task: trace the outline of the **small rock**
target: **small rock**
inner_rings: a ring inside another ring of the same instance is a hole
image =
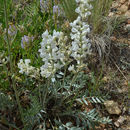
[[[130,24],[127,24],[125,27],[125,28],[129,33],[130,29]]]
[[[128,24],[130,24],[130,17],[127,21]]]
[[[110,12],[108,16],[110,17],[114,16],[114,12]]]
[[[121,11],[117,11],[116,13],[117,15],[115,16],[119,16],[123,13]]]
[[[116,41],[117,39],[115,36],[111,36],[110,38],[112,41]]]
[[[106,76],[104,76],[102,80],[102,81],[107,82],[108,82],[110,78]]]
[[[110,114],[114,114],[119,115],[121,112],[120,108],[118,107],[118,103],[113,101],[114,100],[108,100],[110,101],[105,101],[104,104],[106,108],[109,113]]]
[[[119,3],[114,1],[112,4],[113,9],[114,8],[117,8],[119,5]]]
[[[120,3],[123,4],[127,1],[125,0],[120,0]]]
[[[125,80],[124,83],[125,86],[128,86],[128,80]],[[128,25],[128,24],[127,23],[127,25]],[[129,25],[130,25],[130,24],[129,23]]]
[[[127,108],[125,106],[122,111],[123,115],[127,110]]]
[[[120,116],[118,120],[115,122],[114,123],[115,126],[117,127],[121,126],[124,122],[126,119],[127,121],[127,118],[122,116]]]
[[[126,86],[121,87],[123,88],[119,88],[116,90],[120,93],[127,93],[128,91],[128,87]]]
[[[125,17],[130,18],[130,10],[128,10],[124,15]]]
[[[114,122],[114,124],[117,128],[118,127],[120,126],[119,122],[115,121],[117,122]]]
[[[118,10],[122,12],[123,13],[127,11],[128,10],[128,6],[124,4],[118,9]]]
[[[120,116],[118,120],[117,120],[120,124],[124,124],[123,123],[126,119],[126,117]]]
[[[122,89],[118,88],[117,90],[119,93],[123,93]]]
[[[108,128],[108,130],[112,130],[112,128]]]

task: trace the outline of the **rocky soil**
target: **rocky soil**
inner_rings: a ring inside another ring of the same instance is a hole
[[[102,127],[101,127],[97,129],[104,130],[130,130],[130,0],[115,0],[112,5],[111,10],[109,14],[109,17],[116,17],[120,19],[122,19],[122,21],[119,26],[119,28],[115,31],[111,37],[112,42],[114,43],[116,48],[112,48],[115,50],[113,50],[115,59],[115,62],[113,67],[110,67],[106,66],[106,68],[107,72],[105,74],[103,79],[106,83],[106,86],[104,87],[104,91],[108,92],[111,96],[110,100],[109,100],[104,103],[107,112],[103,113],[110,116],[112,120],[113,124],[113,125],[107,127],[107,129]]]

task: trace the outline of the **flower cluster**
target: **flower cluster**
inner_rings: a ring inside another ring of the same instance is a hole
[[[49,12],[49,11],[52,7],[52,3],[51,0],[40,0],[40,4],[41,12],[45,13],[44,12],[50,13]],[[59,1],[55,2],[54,1],[53,12],[54,16],[56,14],[59,16],[63,16],[64,14],[62,9],[61,8],[58,3],[60,2]]]
[[[77,62],[77,67],[78,69],[83,67],[84,66],[83,63],[83,58],[85,58],[87,54],[90,54],[91,50],[90,48],[91,46],[89,38],[87,38],[87,34],[90,33],[90,29],[88,23],[86,21],[87,17],[91,14],[89,10],[93,7],[92,6],[88,4],[88,0],[84,1],[86,0],[76,0],[77,4],[78,4],[80,5],[76,8],[75,12],[77,12],[79,14],[76,20],[71,23],[70,24],[71,28],[72,27],[71,31],[72,33],[70,34],[72,41],[70,50],[72,51],[71,57],[72,56]],[[71,69],[69,70],[72,70],[72,67],[70,67]]]
[[[32,41],[33,43],[34,37],[32,36],[27,36],[25,34],[23,38],[22,36],[21,45],[21,46],[23,49],[28,48],[31,43]]]
[[[33,77],[41,75],[42,77],[46,78],[50,77],[53,78],[55,77],[53,77],[56,72],[56,71],[69,64],[72,60],[76,60],[77,64],[71,64],[68,69],[70,71],[75,72],[79,72],[85,65],[83,62],[86,55],[91,53],[91,46],[89,38],[87,38],[87,34],[90,33],[90,29],[88,24],[86,20],[87,20],[88,16],[91,14],[89,10],[93,8],[92,7],[88,2],[90,1],[86,0],[76,0],[77,4],[79,5],[76,9],[75,11],[79,14],[76,20],[69,24],[72,27],[70,36],[71,38],[71,45],[66,43],[68,41],[66,36],[64,36],[63,32],[58,32],[54,30],[52,35],[49,34],[48,30],[47,30],[42,34],[42,38],[41,47],[39,50],[40,54],[41,59],[42,57],[43,65],[39,68],[41,69],[36,69],[36,68],[29,65],[30,61],[31,60],[26,59],[24,64],[23,60],[20,60],[20,63],[18,63],[18,68],[20,68],[20,73],[25,73],[26,75],[30,75]],[[28,38],[27,36],[24,36],[23,40],[22,38],[22,45],[24,40],[27,44],[28,42]],[[58,8],[56,7],[57,8],[53,9],[53,12],[56,12]],[[43,0],[39,1],[41,2]]]
[[[62,32],[56,32],[54,29],[53,34],[54,35],[49,35],[48,30],[47,30],[43,33],[42,37],[43,39],[41,43],[41,49],[39,49],[40,55],[41,58],[44,63],[43,67],[42,65],[40,69],[41,71],[41,76],[43,77],[47,77],[45,78],[49,77],[55,73],[56,71],[57,70],[61,68],[65,65],[66,58],[65,54],[66,56],[66,50],[67,48],[65,46],[66,40],[67,42],[67,37],[64,36]]]
[[[90,10],[93,8],[91,4],[89,4],[90,0],[76,0],[77,4],[78,4],[80,5],[76,8],[75,12],[78,13],[81,18],[84,19],[88,18],[89,14],[90,16],[91,14]]]
[[[59,4],[58,5],[54,5],[53,8],[53,13],[55,16],[55,13],[58,17],[59,16],[63,17],[65,15],[63,10],[62,9]]]
[[[10,37],[16,35],[17,31],[17,29],[15,25],[9,25],[8,33]]]
[[[8,35],[10,40],[13,41],[13,40],[17,33],[17,29],[15,25],[11,24],[13,25],[9,25],[8,31]],[[5,31],[6,33],[6,28]],[[7,39],[6,37],[5,39]]]
[[[53,8],[53,14],[59,14],[60,13],[60,9],[59,9],[58,5],[54,5]]]
[[[0,50],[0,67],[6,64],[9,60],[9,58],[7,57],[5,57],[5,52],[3,51],[1,52]]]
[[[18,64],[18,68],[20,69],[19,73],[24,74],[24,72],[27,76],[28,75],[33,78],[39,78],[40,77],[39,73],[39,69],[34,67],[28,64],[32,63],[31,62],[30,59],[25,59],[25,63],[22,58]]]

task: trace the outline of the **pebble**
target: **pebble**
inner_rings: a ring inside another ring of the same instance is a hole
[[[125,17],[130,18],[130,10],[126,11],[126,13],[124,15]]]
[[[115,36],[111,36],[110,38],[112,41],[116,41],[117,39]]]
[[[123,124],[123,123],[126,119],[126,117],[122,116],[121,115],[117,121],[121,124]]]
[[[113,9],[114,8],[117,8],[119,5],[119,3],[114,1],[112,4]]]
[[[129,33],[130,29],[130,24],[127,24],[125,27],[125,28]]]
[[[122,112],[121,111],[117,102],[115,102],[112,100],[107,100],[109,101],[105,101],[104,104],[106,108],[109,113],[110,114],[114,114],[118,115]]]
[[[118,9],[118,10],[122,12],[123,13],[127,11],[128,10],[128,6],[124,4]]]
[[[119,122],[115,121],[117,122],[114,122],[114,124],[117,128],[118,127],[120,126]]]
[[[127,1],[125,0],[120,0],[120,3],[123,4]]]
[[[127,21],[127,24],[130,24],[130,17]]]
[[[114,16],[114,12],[110,12],[108,16],[110,17]]]

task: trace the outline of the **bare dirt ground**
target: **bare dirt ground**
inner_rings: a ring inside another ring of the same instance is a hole
[[[120,22],[120,23],[117,28],[113,33],[111,37],[112,44],[111,48],[111,52],[109,63],[111,63],[111,66],[110,64],[105,66],[103,79],[106,83],[105,87],[103,88],[103,92],[109,93],[111,97],[109,101],[108,102],[107,101],[105,106],[107,111],[103,111],[105,115],[109,115],[112,120],[113,124],[109,126],[106,127],[102,125],[102,126],[96,129],[103,130],[130,130],[130,0],[115,0],[112,5],[111,10],[109,14],[109,17],[115,17],[119,18]],[[115,111],[113,110],[116,109]]]

